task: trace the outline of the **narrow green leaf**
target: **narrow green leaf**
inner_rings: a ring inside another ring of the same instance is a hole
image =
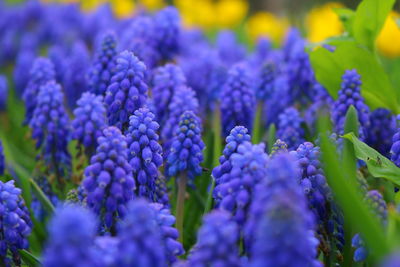
[[[329,184],[339,205],[344,212],[344,216],[354,230],[361,233],[366,244],[370,251],[371,258],[376,262],[377,262],[390,252],[390,247],[385,237],[384,232],[378,220],[368,207],[367,207],[357,189],[358,187],[354,179],[345,179],[349,176],[344,171],[336,153],[336,148],[327,135],[329,120],[326,116],[319,119],[318,126],[321,138],[321,146],[323,165],[326,177]]]
[[[348,8],[334,8],[333,10],[338,16],[342,23],[344,28],[348,34],[352,35],[352,31],[353,31],[352,27],[355,15],[355,12],[352,10]]]
[[[263,125],[262,124],[262,117],[263,103],[261,102],[260,101],[257,105],[255,117],[254,118],[252,136],[252,143],[257,144],[262,140]]]
[[[400,186],[400,169],[392,162],[384,156],[377,151],[358,139],[353,133],[349,133],[342,136],[346,139],[352,142],[355,152],[357,158],[364,161],[367,165],[368,169],[372,176],[379,178],[383,178],[388,180],[392,182],[398,186]]]
[[[272,148],[276,140],[276,128],[274,123],[273,123],[269,126],[268,133],[268,138],[267,142],[268,148],[268,152],[271,153]]]
[[[53,214],[55,209],[52,203],[51,202],[36,183],[33,179],[29,179],[30,184],[31,182],[31,187],[33,192],[41,203],[46,211],[50,213],[48,214]]]
[[[374,51],[375,40],[382,28],[384,24],[386,18],[393,7],[395,0],[363,0],[358,6],[355,15],[353,25],[353,34],[355,38],[359,43],[364,45],[370,49],[370,51]]]
[[[338,46],[334,52],[331,52],[326,49],[321,47],[310,52],[310,59],[317,79],[328,91],[332,97],[336,99],[341,85],[341,78],[345,70],[356,69],[361,76],[362,81],[361,92],[367,104],[373,109],[380,107],[384,107],[389,109],[395,113],[400,113],[400,109],[397,100],[397,92],[393,89],[388,76],[383,68],[379,63],[373,53],[361,47],[353,42],[345,42]]]
[[[19,252],[24,263],[30,267],[34,267],[41,266],[41,263],[38,258],[37,258],[29,252],[26,250],[19,250]]]

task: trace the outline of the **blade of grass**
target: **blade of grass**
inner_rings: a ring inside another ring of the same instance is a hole
[[[271,153],[272,148],[276,140],[276,128],[274,123],[273,123],[269,126],[268,133],[268,139],[267,143],[268,147],[268,152]]]
[[[41,189],[33,179],[29,179],[31,186],[33,192],[41,203],[42,203],[43,207],[49,214],[53,214],[55,209],[53,205]]]
[[[27,266],[32,267],[41,266],[41,264],[38,258],[37,258],[29,252],[26,250],[19,250],[19,252],[23,261]]]

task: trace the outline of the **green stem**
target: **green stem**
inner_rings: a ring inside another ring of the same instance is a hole
[[[257,143],[261,142],[262,136],[262,125],[261,121],[263,106],[261,102],[260,101],[257,105],[257,108],[254,122],[253,126],[252,137],[252,142],[255,144],[259,144]]]
[[[176,221],[176,226],[179,233],[179,237],[178,239],[182,244],[183,242],[183,229],[184,209],[184,203],[186,191],[187,177],[187,176],[186,172],[183,172],[178,179],[178,192],[176,210],[177,210]]]
[[[215,179],[211,176],[212,181],[211,182],[211,186],[209,190],[209,194],[208,194],[206,203],[204,211],[204,214],[207,214],[211,209],[213,202],[212,194],[215,187]]]

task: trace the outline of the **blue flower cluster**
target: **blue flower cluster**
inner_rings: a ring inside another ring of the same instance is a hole
[[[370,124],[369,114],[369,110],[368,106],[364,103],[364,99],[361,95],[361,77],[355,69],[353,70],[347,70],[342,77],[342,81],[341,88],[338,93],[338,99],[334,102],[331,113],[333,122],[334,122],[335,130],[338,134],[344,134],[344,129],[345,117],[349,107],[353,105],[357,112],[360,125],[359,134],[360,134],[360,138],[365,139],[367,134],[366,130]]]
[[[156,36],[157,48],[163,60],[169,60],[173,58],[177,53],[179,49],[180,27],[180,16],[178,10],[174,7],[169,6],[161,10],[156,14],[154,19]]]
[[[132,175],[132,168],[128,161],[128,151],[126,139],[121,133],[119,129],[115,127],[108,127],[103,130],[103,134],[97,140],[98,144],[96,154],[90,159],[90,164],[85,170],[85,177],[83,185],[87,193],[87,205],[93,210],[95,214],[99,215],[107,230],[115,226],[116,220],[123,217],[126,213],[126,206],[129,201],[134,198],[135,181]]]
[[[289,150],[296,149],[304,140],[304,131],[302,127],[303,120],[300,114],[296,108],[291,107],[284,110],[284,112],[279,115],[279,121],[278,126],[277,137],[283,141],[287,144]]]
[[[159,139],[157,132],[159,126],[155,119],[155,115],[146,108],[140,108],[134,112],[134,115],[130,116],[130,120],[129,127],[126,133],[128,150],[128,161],[132,168],[133,176],[135,177],[137,186],[137,195],[141,197],[146,198],[151,201],[157,201],[157,196],[155,191],[156,187],[156,181],[159,177],[158,169],[163,164],[162,149],[161,145],[158,143]]]
[[[29,124],[33,115],[37,103],[37,99],[39,92],[40,87],[50,81],[55,80],[55,72],[53,63],[49,59],[45,58],[37,58],[34,62],[32,68],[30,69],[29,80],[27,86],[24,91],[23,95],[23,99],[25,103],[26,111],[25,119],[24,123]]]
[[[29,212],[21,196],[21,190],[14,185],[14,181],[12,180],[6,182],[0,181],[0,261],[7,266],[13,266],[12,261],[17,266],[21,265],[19,253],[19,249],[28,249],[28,237],[31,233],[32,223],[29,216]]]
[[[276,62],[274,62],[274,60],[269,59],[264,62],[264,63],[259,72],[258,77],[259,75],[258,80],[256,88],[256,94],[257,100],[262,101],[264,101],[272,97],[273,92],[274,94],[275,88],[275,81],[277,74],[277,69]]]
[[[167,175],[170,177],[176,176],[181,173],[186,172],[191,181],[202,173],[202,169],[201,164],[203,160],[203,150],[205,146],[201,138],[201,120],[191,111],[185,111],[180,118],[179,124],[172,142],[170,152],[167,159]]]
[[[315,258],[317,251],[318,242],[313,233],[314,227],[314,221],[312,212],[308,210],[305,196],[296,182],[296,177],[299,177],[300,173],[294,157],[286,153],[281,153],[274,156],[269,162],[268,167],[267,175],[257,187],[251,207],[251,211],[249,219],[245,227],[245,232],[247,237],[246,242],[250,255],[250,259],[249,266],[322,266]]]
[[[157,114],[156,112],[157,119],[162,126],[167,116],[168,109],[171,102],[176,91],[180,89],[177,88],[186,84],[186,79],[182,70],[178,65],[172,64],[167,64],[154,70],[154,75],[153,80],[152,95],[154,100],[157,104],[156,106]]]
[[[32,137],[37,140],[36,147],[41,150],[40,154],[44,159],[50,169],[57,177],[59,179],[65,175],[65,171],[69,171],[71,162],[71,158],[67,147],[70,136],[69,119],[68,115],[63,105],[64,101],[64,95],[60,85],[53,81],[51,81],[41,86],[37,97],[37,101],[32,118],[29,123],[29,125],[32,130]]]
[[[105,95],[106,91],[111,79],[115,72],[116,68],[117,46],[117,42],[115,34],[112,30],[103,34],[100,38],[100,42],[97,47],[95,53],[93,62],[89,70],[87,75],[88,85],[89,90],[93,93],[99,95]]]
[[[215,167],[212,172],[213,178],[215,179],[216,185],[223,183],[229,178],[229,174],[232,169],[231,155],[238,152],[239,145],[245,142],[250,142],[251,138],[246,127],[241,126],[237,126],[232,129],[229,135],[225,139],[226,143],[225,147],[223,151],[223,155],[219,159],[220,165]],[[217,201],[216,191],[213,191],[213,196]]]
[[[49,237],[43,257],[43,266],[47,267],[60,266],[58,267],[81,266],[91,266],[98,267],[102,266],[101,261],[102,255],[96,253],[93,246],[97,228],[97,220],[93,214],[80,206],[68,204],[67,205],[58,207],[53,218],[50,222],[48,227],[49,233]]]
[[[241,125],[249,129],[252,129],[253,119],[255,111],[255,94],[251,84],[250,77],[245,66],[241,64],[233,66],[229,71],[228,76],[221,93],[221,106],[222,126],[224,135],[229,135],[230,130],[237,125]]]
[[[108,106],[108,114],[109,124],[116,126],[121,129],[125,129],[128,125],[129,121],[129,116],[137,109],[145,105],[147,94],[147,90],[148,88],[145,79],[146,66],[131,52],[124,51],[118,55],[117,60],[116,73],[111,79],[111,83],[107,89],[104,101]]]
[[[235,267],[239,267],[241,262],[239,257],[239,253],[237,245],[239,238],[239,228],[235,221],[231,217],[229,213],[225,211],[216,210],[208,214],[203,219],[203,224],[199,230],[197,236],[197,242],[190,253],[187,261],[184,266],[215,266],[226,267],[230,266]]]
[[[77,107],[74,111],[75,118],[72,122],[72,138],[76,139],[80,144],[84,146],[88,156],[90,157],[96,149],[97,143],[97,138],[100,136],[103,129],[107,125],[106,120],[106,109],[103,103],[103,96],[97,96],[91,93],[87,92],[82,94],[82,96],[77,102]]]
[[[237,149],[237,152],[231,155],[231,161],[232,169],[219,183],[215,188],[214,195],[217,199],[220,209],[228,211],[233,215],[233,219],[241,226],[245,223],[248,213],[249,208],[253,199],[253,192],[255,185],[261,181],[266,174],[266,167],[268,159],[268,156],[265,152],[265,144],[254,145],[246,141],[239,145]]]
[[[279,139],[277,139],[273,145],[271,149],[270,157],[271,156],[273,156],[279,153],[283,153],[288,152],[288,148],[287,144],[283,141]]]

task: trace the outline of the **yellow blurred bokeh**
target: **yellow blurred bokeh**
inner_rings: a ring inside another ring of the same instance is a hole
[[[333,10],[335,8],[340,8],[344,6],[340,3],[334,2],[330,2],[318,7],[313,8],[308,14],[306,18],[306,25],[308,32],[308,40],[312,42],[319,42],[324,40],[330,37],[341,34],[343,31],[342,23],[337,15]]]
[[[396,57],[400,56],[400,29],[395,20],[400,19],[400,14],[394,11],[389,14],[386,20],[382,30],[379,35],[376,42],[377,47],[382,54],[388,57]]]
[[[252,40],[254,41],[260,37],[265,36],[271,39],[274,43],[279,44],[282,40],[285,34],[289,24],[286,18],[280,18],[271,13],[265,12],[258,12],[250,17],[246,25],[247,31]]]

